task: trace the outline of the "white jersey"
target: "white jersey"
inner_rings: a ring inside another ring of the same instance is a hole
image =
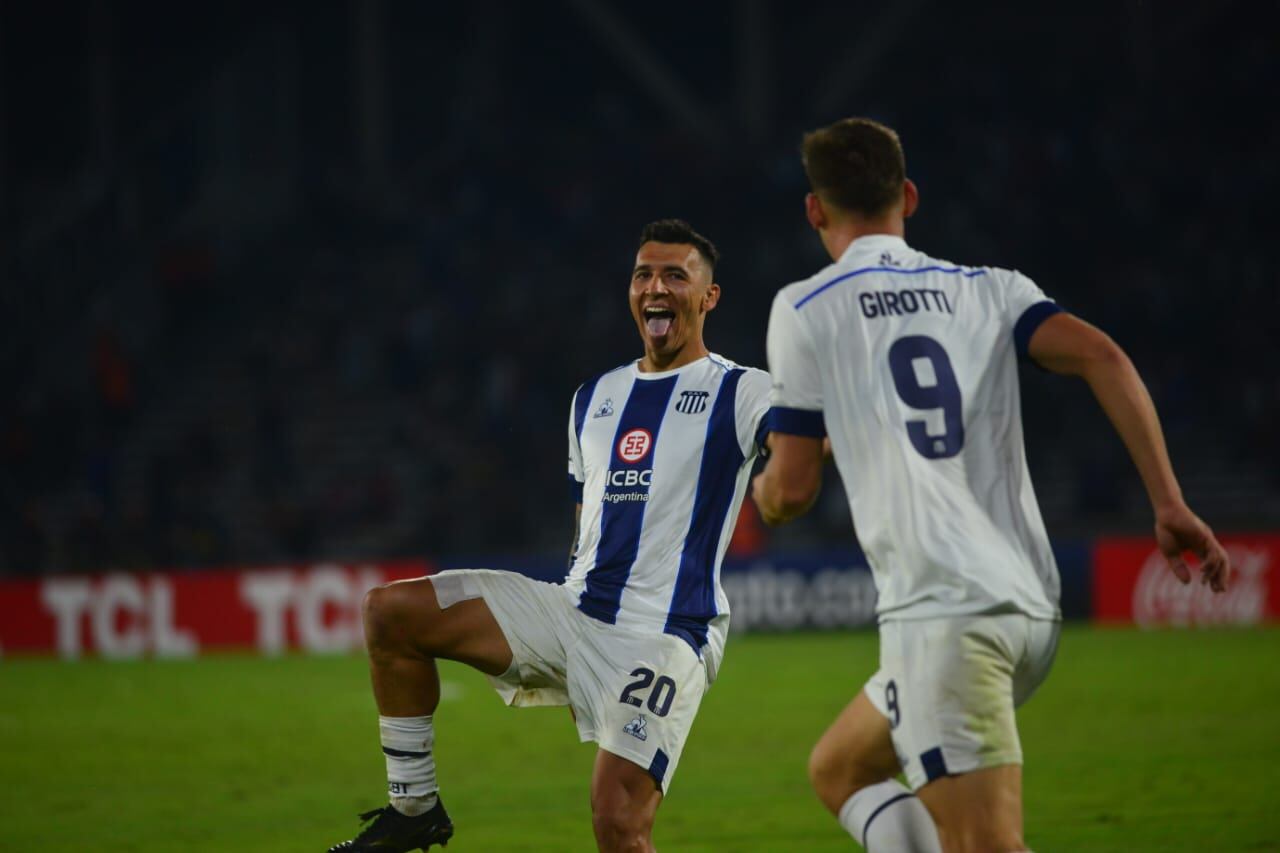
[[[1059,310],[1030,279],[1014,271],[988,267],[964,267],[926,256],[892,235],[870,235],[855,240],[838,261],[809,279],[784,287],[774,300],[768,334],[768,355],[773,382],[771,430],[814,437],[829,433],[860,541],[871,565],[879,597],[877,609],[880,621],[1019,611],[1035,618],[1058,619],[1059,577],[1027,469],[1022,434],[1017,359],[1040,322]]]
[[[720,583],[720,566],[737,520],[769,406],[770,376],[761,370],[740,367],[713,354],[671,371],[644,373],[633,362],[583,384],[574,395],[568,431],[570,484],[582,506],[576,557],[564,585],[578,597],[578,609],[600,621],[641,633],[664,632],[685,638],[703,658],[713,679],[723,652],[729,617],[728,603]]]

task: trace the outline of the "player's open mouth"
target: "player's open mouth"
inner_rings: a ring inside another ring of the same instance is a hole
[[[675,312],[667,308],[652,305],[644,310],[645,325],[650,337],[665,337],[670,330],[675,317]]]

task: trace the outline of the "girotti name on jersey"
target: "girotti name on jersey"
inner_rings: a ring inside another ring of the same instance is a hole
[[[858,294],[858,299],[863,315],[868,318],[913,314],[921,311],[932,312],[955,313],[944,291],[937,289],[914,288],[879,291],[866,291]]]

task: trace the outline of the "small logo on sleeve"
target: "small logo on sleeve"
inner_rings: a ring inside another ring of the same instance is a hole
[[[611,398],[606,398],[597,410],[593,415],[593,419],[608,417],[614,414],[613,404]]]

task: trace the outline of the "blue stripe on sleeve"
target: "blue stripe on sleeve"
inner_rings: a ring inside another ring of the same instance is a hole
[[[1041,301],[1032,305],[1025,310],[1016,322],[1013,333],[1017,353],[1020,358],[1029,360],[1028,346],[1031,338],[1034,333],[1044,321],[1055,314],[1063,312],[1061,308],[1055,303],[1051,301]]]
[[[738,368],[730,371],[723,378],[708,422],[691,518],[683,549],[664,632],[686,639],[697,652],[706,644],[709,621],[716,615],[714,572],[726,518],[733,502],[739,469],[745,460],[737,434],[735,410],[738,384],[745,370]]]
[[[577,481],[572,475],[568,475],[569,494],[573,503],[581,504],[583,501],[584,483]]]
[[[774,406],[770,409],[765,418],[767,431],[816,438],[821,438],[827,435],[823,412],[818,411]]]
[[[609,471],[601,513],[601,529],[595,564],[588,572],[578,606],[581,611],[607,624],[615,624],[623,592],[637,555],[647,500],[635,498],[649,493],[649,484],[613,486],[613,472],[638,472],[654,469],[660,429],[679,376],[659,380],[635,379],[609,450]],[[642,428],[650,434],[649,450],[639,459],[630,463],[619,457],[618,444],[625,434]]]

